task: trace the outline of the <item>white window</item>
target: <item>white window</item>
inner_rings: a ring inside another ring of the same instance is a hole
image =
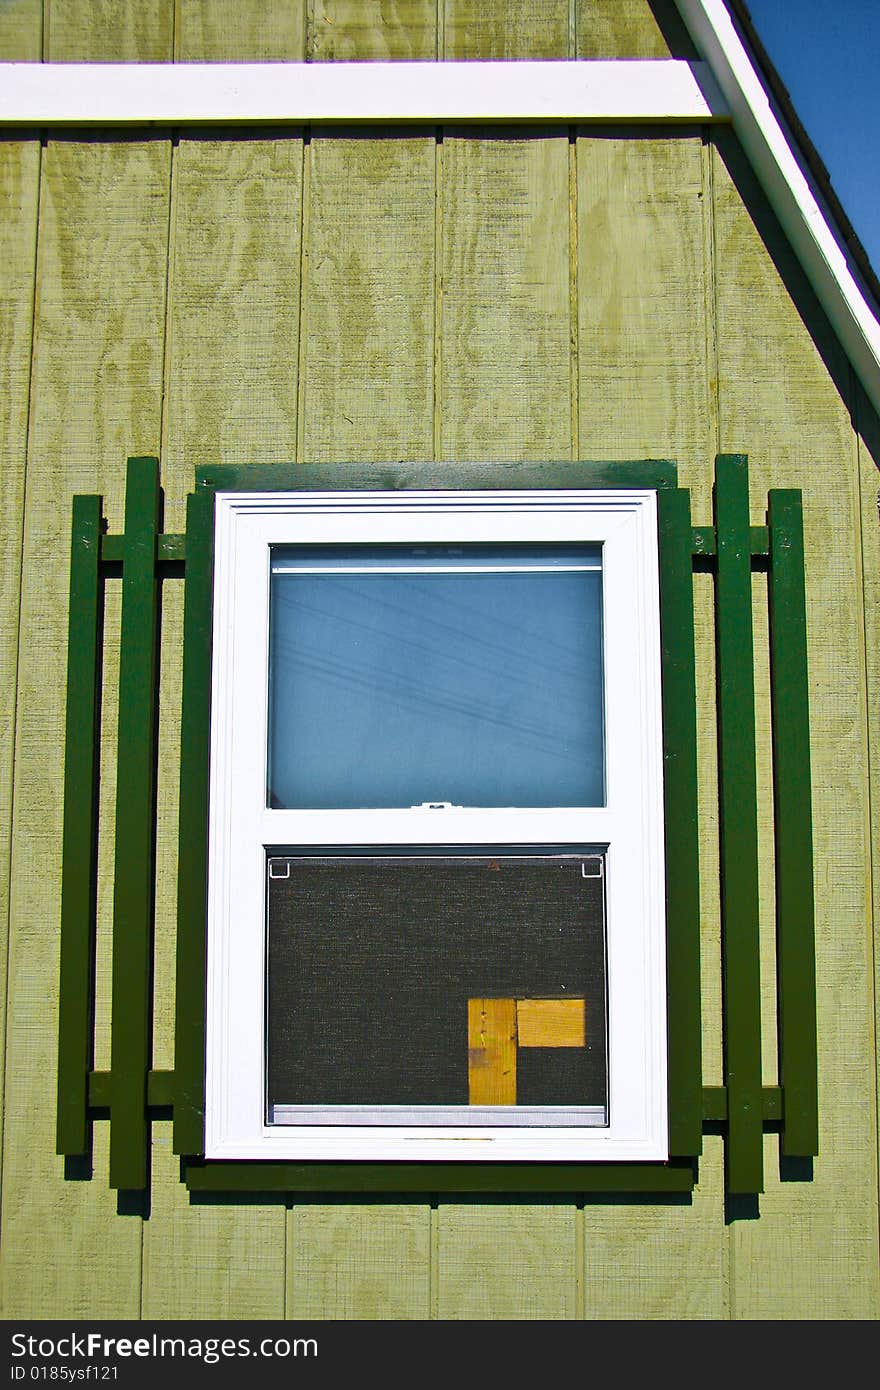
[[[209,856],[206,1156],[210,1158],[325,1160],[640,1160],[667,1158],[665,946],[660,660],[656,501],[652,490],[218,493],[216,501]]]

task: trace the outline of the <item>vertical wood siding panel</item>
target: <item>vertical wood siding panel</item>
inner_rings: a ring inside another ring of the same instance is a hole
[[[0,61],[40,61],[42,57],[43,0],[7,0],[0,8]]]
[[[74,492],[103,492],[111,526],[120,527],[126,453],[158,452],[162,387],[161,373],[168,216],[169,146],[158,141],[109,144],[50,143],[43,159],[32,406],[25,522],[21,660],[19,669],[14,801],[3,1229],[2,1303],[6,1317],[135,1317],[139,1308],[141,1222],[115,1217],[116,1197],[107,1187],[107,1126],[96,1125],[95,1164],[99,1179],[88,1184],[64,1180],[62,1160],[55,1156],[51,1078],[56,1066],[58,941],[70,510]]]
[[[435,156],[434,138],[313,139],[308,153],[301,350],[299,457],[304,461],[430,459],[433,427]],[[426,1316],[429,1282],[429,1208],[423,1203],[383,1206],[330,1204],[293,1206],[288,1223],[287,1315],[420,1319]]]
[[[874,936],[874,972],[875,1050],[880,1048],[880,420],[861,389],[857,388],[856,417],[859,428],[859,452],[862,540],[862,558],[866,652],[872,861],[871,865]],[[880,1057],[878,1057],[878,1098],[880,1098]]]
[[[23,517],[31,362],[38,200],[40,172],[40,147],[36,141],[0,142],[0,262],[5,269],[0,288],[0,359],[4,388],[0,395],[0,553],[4,557],[0,578],[0,939],[0,1037],[4,1036],[9,915],[9,877],[12,825],[13,764],[18,656]]]
[[[357,1207],[335,1206],[304,1206],[295,1210],[290,1225],[288,1272],[288,1297],[292,1315],[298,1319],[424,1320],[430,1318],[430,1208],[426,1205],[371,1204]]]
[[[305,0],[177,0],[175,43],[175,60],[183,62],[237,62],[302,61],[304,57]]]
[[[589,137],[578,138],[579,438],[582,458],[670,457],[678,462],[680,484],[691,489],[693,521],[708,520],[715,433],[711,404],[707,314],[711,313],[703,206],[704,164],[699,137]],[[586,1206],[584,1216],[584,1309],[586,1318],[720,1318],[723,1311],[723,1212],[720,1144],[706,1142],[693,1207]],[[695,606],[700,774],[713,758],[714,723],[702,711],[713,710],[711,592],[697,584]],[[709,1028],[706,1053],[718,1052],[717,930],[706,912],[713,902],[711,890],[701,898],[704,927],[704,970],[710,989],[703,1017]],[[707,877],[717,879],[717,844],[701,825],[701,853]],[[694,1279],[680,1277],[683,1267],[701,1271]]]
[[[432,445],[434,142],[430,137],[386,139],[315,138],[309,148],[308,224],[302,338],[302,462],[429,459]]]
[[[482,0],[439,0],[444,6],[444,28],[445,40],[443,56],[449,59],[470,60],[543,59],[567,57],[569,53],[570,0],[493,0],[488,5]]]
[[[575,19],[576,57],[581,58],[667,58],[671,56],[691,56],[691,48],[673,0],[575,0]]]
[[[803,488],[804,500],[815,856],[819,1058],[820,1150],[812,1183],[779,1182],[776,1138],[765,1140],[766,1187],[759,1221],[737,1221],[733,1227],[731,1310],[735,1318],[871,1318],[878,1310],[875,1084],[871,980],[865,664],[863,629],[857,451],[847,406],[838,389],[848,387],[848,367],[763,202],[736,151],[726,141],[715,168],[721,445],[750,452],[753,518],[765,502],[767,486]]]
[[[185,501],[198,462],[275,462],[292,459],[295,452],[302,141],[262,138],[234,141],[183,139],[176,152],[173,180],[162,480],[166,491],[166,530],[185,528]],[[280,1317],[284,1301],[284,1211],[280,1206],[191,1205],[171,1151],[170,1126],[154,1125],[153,1208],[144,1239],[143,1312],[154,1318]],[[177,819],[179,765],[182,597],[179,583],[165,584],[158,788],[155,1051],[156,1065],[171,1066],[173,1058]]]
[[[308,0],[309,15],[307,48],[308,56],[312,61],[346,61],[431,60],[437,58],[437,0]]]
[[[496,139],[470,135],[445,138],[442,155],[442,333],[438,384],[441,457],[448,459],[511,460],[562,459],[571,457],[569,236],[570,232],[568,142],[566,138]],[[446,1205],[438,1208],[437,1315],[441,1318],[572,1317],[576,1309],[576,1214],[573,1205]]]
[[[471,1320],[571,1320],[577,1316],[577,1296],[575,1272],[577,1237],[575,1211],[569,1204],[535,1205],[446,1205],[439,1208],[437,1314],[440,1319]]]
[[[557,136],[520,139],[446,136],[443,147],[442,202],[442,381],[440,385],[442,457],[449,459],[516,460],[567,459],[571,454],[569,387],[570,336],[568,141]]]
[[[73,0],[44,0],[44,49],[47,61],[62,62],[171,62],[173,53],[174,0]]]

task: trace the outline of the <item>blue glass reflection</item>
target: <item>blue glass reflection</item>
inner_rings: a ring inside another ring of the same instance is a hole
[[[598,546],[273,548],[270,603],[269,806],[280,808],[341,809],[403,807],[442,801],[465,806],[580,806],[604,804],[601,551]]]

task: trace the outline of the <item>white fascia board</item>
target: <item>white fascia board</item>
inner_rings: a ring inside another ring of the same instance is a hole
[[[726,106],[706,64],[675,60],[547,61],[207,64],[0,64],[0,125],[51,126],[352,123],[594,121],[703,122],[728,119]]]
[[[675,0],[697,49],[714,73],[731,113],[733,127],[777,216],[874,407],[880,412],[880,322],[818,187],[797,154],[797,146],[771,100],[736,29],[724,0]]]

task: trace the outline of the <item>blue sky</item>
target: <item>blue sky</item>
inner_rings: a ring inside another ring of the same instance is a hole
[[[835,190],[869,256],[874,271],[880,276],[880,0],[746,0],[757,32],[789,92],[799,116],[830,174]]]

